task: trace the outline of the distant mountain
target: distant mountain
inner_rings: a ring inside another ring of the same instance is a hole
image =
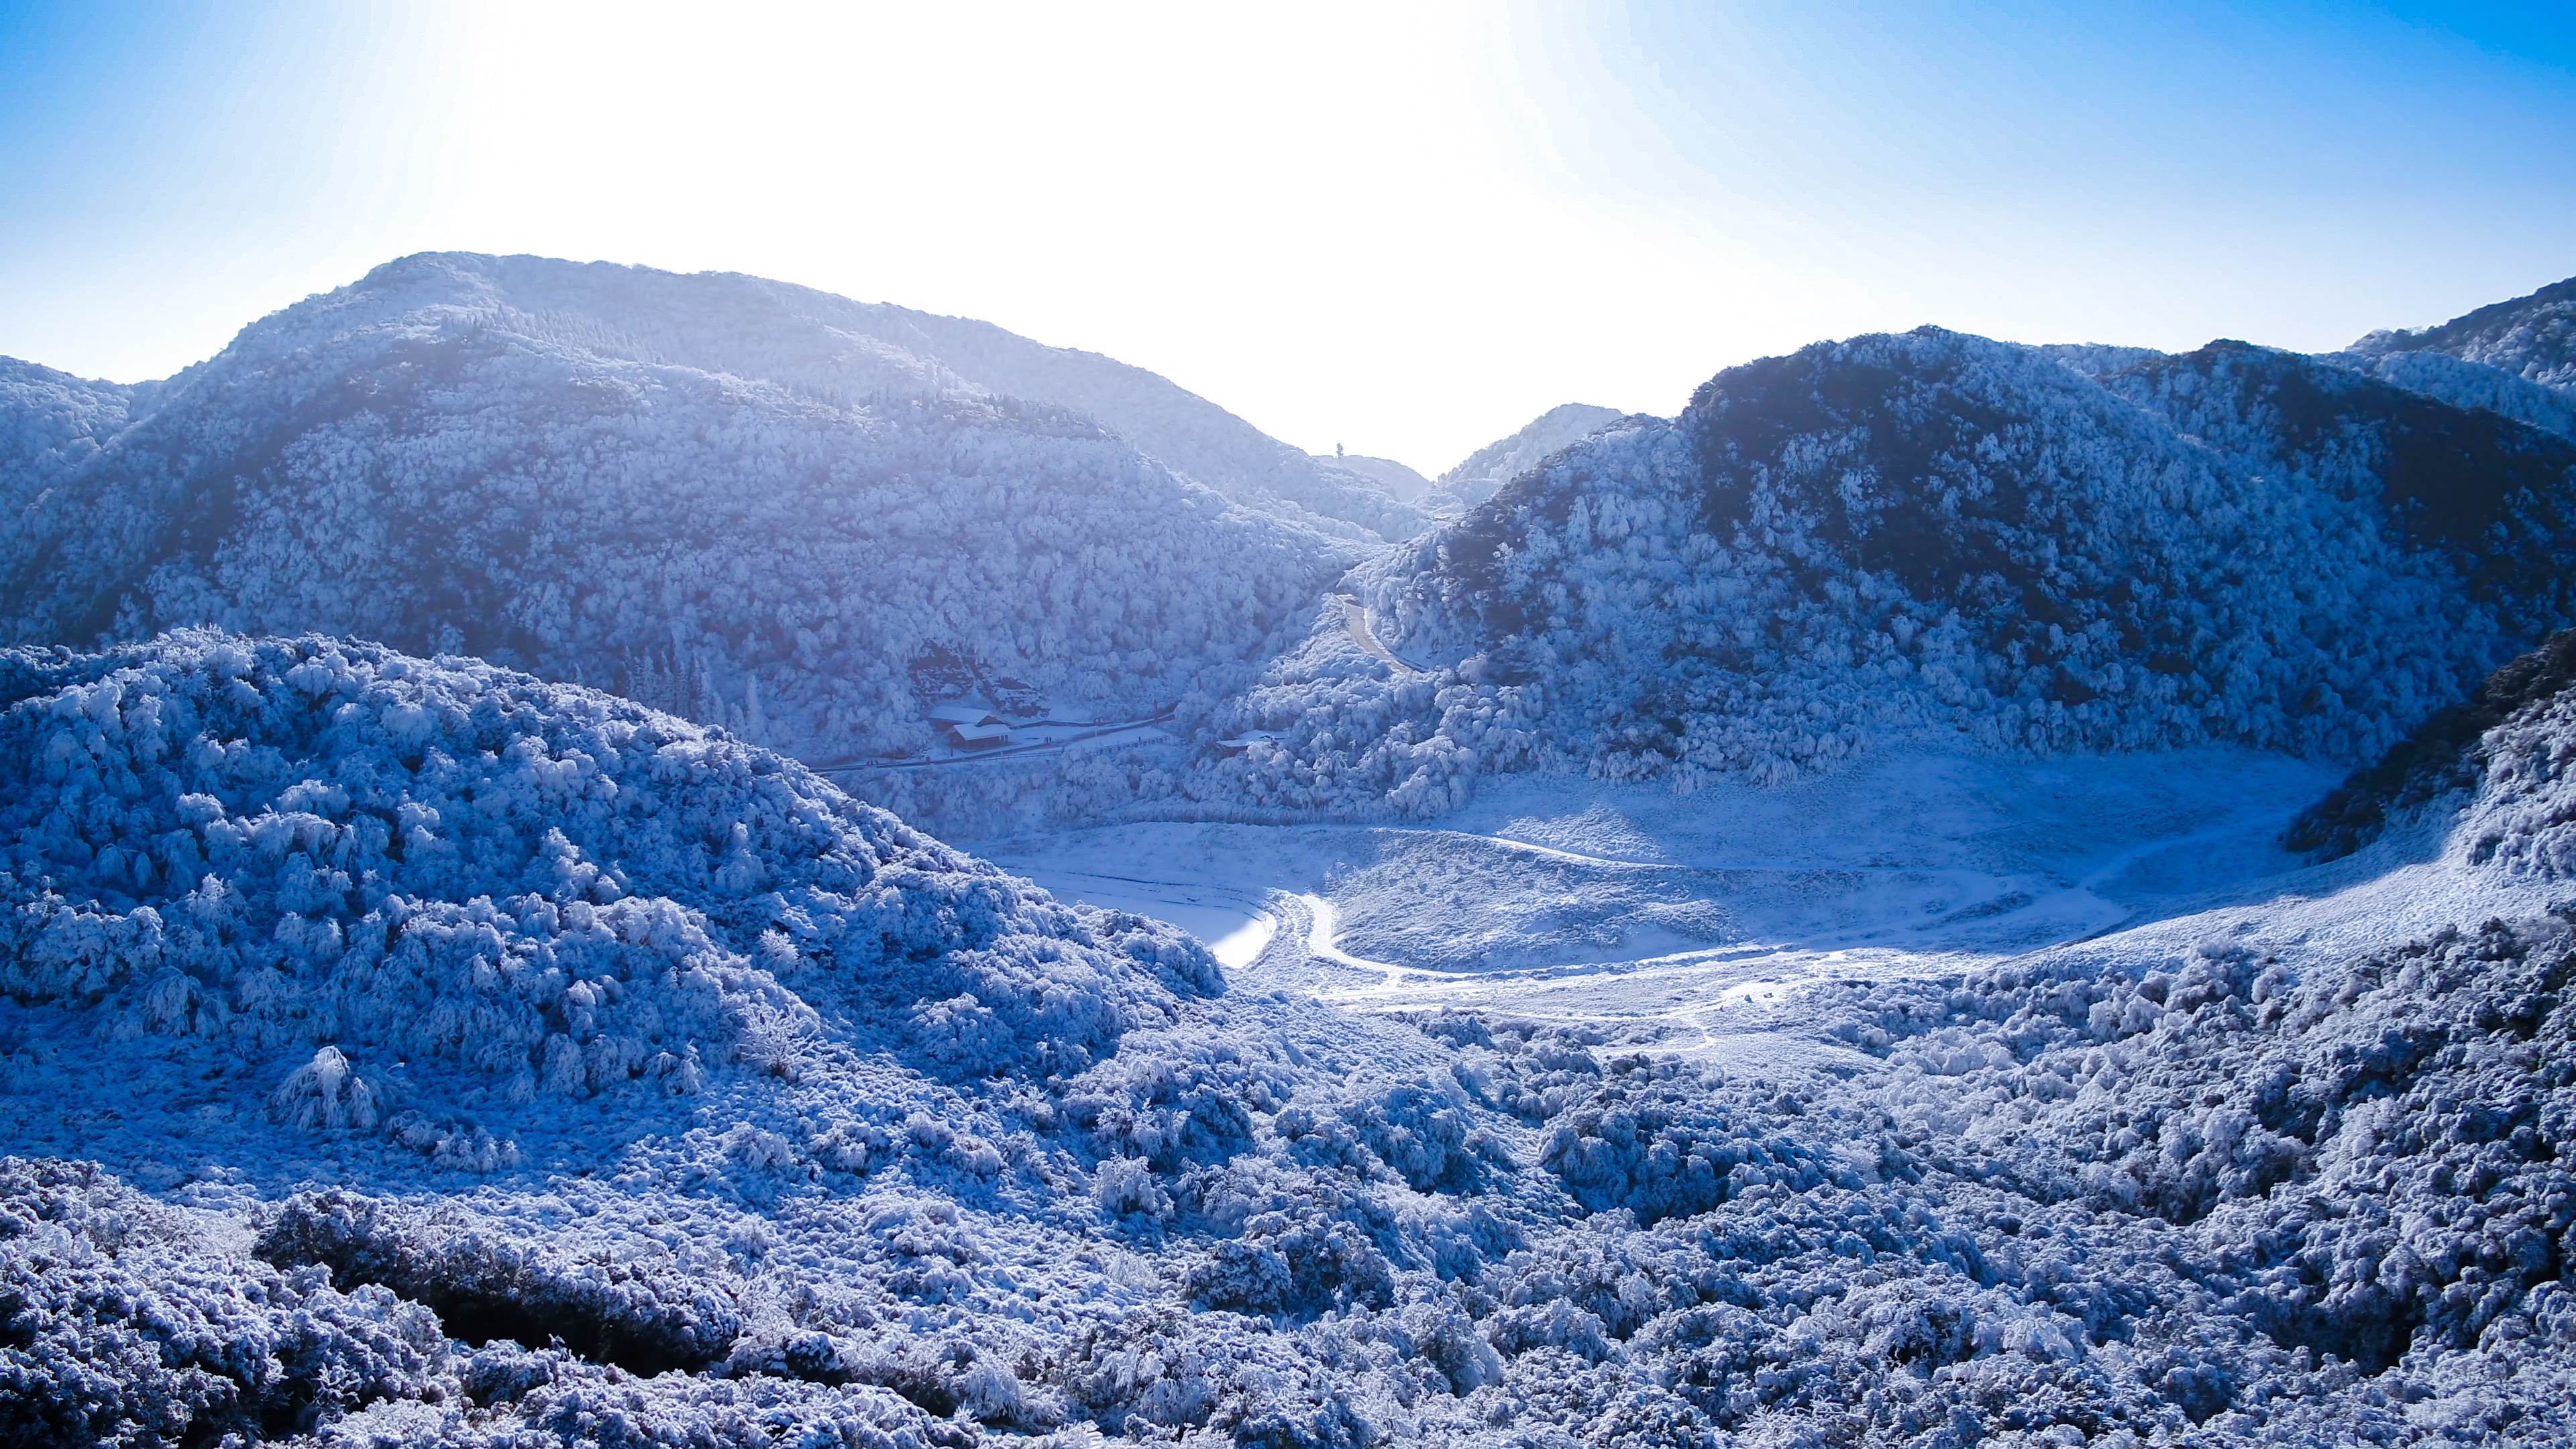
[[[2148,360],[2095,381],[2036,350],[1926,328],[1821,345],[1721,372],[1672,423],[1630,418],[1550,460],[1459,521],[1363,567],[1354,578],[1380,640],[1420,667],[1453,666],[1473,697],[1323,678],[1257,696],[1244,725],[1304,732],[1315,778],[1424,778],[1423,799],[1481,760],[1570,757],[1605,775],[1711,770],[1776,775],[1904,734],[2054,750],[2235,742],[2355,761],[2378,753],[2502,661],[2576,618],[2576,442],[2486,412],[2460,409],[2315,360],[2233,344]],[[1357,768],[1400,736],[1404,760]]]
[[[2553,388],[2491,364],[2439,351],[2371,348],[2374,339],[2402,339],[2408,334],[2376,333],[2350,351],[2317,355],[2321,363],[2364,373],[2400,388],[2421,393],[2460,408],[2482,408],[2510,419],[2576,437],[2576,389]],[[2035,350],[2097,380],[2156,362],[2169,356],[2155,349],[2107,344],[2049,344]]]
[[[2576,277],[2541,288],[2531,295],[2480,308],[2439,326],[2424,329],[2374,332],[2352,344],[2349,352],[2373,358],[2396,353],[2431,352],[2495,368],[2532,383],[2555,388],[2576,388]]]
[[[119,389],[17,364],[0,377],[0,434],[12,510],[0,539],[0,618],[14,641],[80,644],[185,625],[358,634],[415,650],[471,653],[564,680],[588,681],[818,758],[927,745],[923,689],[1000,676],[1094,712],[1147,712],[1234,668],[1376,538],[1345,520],[1326,533],[1212,492],[1087,415],[1027,397],[1052,375],[1093,404],[1164,410],[1164,451],[1251,457],[1260,449],[1207,421],[1227,416],[1146,373],[967,325],[755,280],[505,257],[411,257],[250,326],[221,355],[162,386]],[[1282,444],[1272,481],[1323,476]],[[963,382],[965,366],[1017,392]]]
[[[1511,480],[1534,467],[1549,456],[1624,416],[1618,410],[1591,405],[1569,403],[1552,408],[1512,435],[1486,445],[1440,476],[1432,505],[1434,511],[1454,513],[1482,502]]]
[[[1317,458],[1264,434],[1237,416],[1151,372],[1093,353],[1045,346],[981,321],[928,314],[888,305],[860,304],[801,288],[734,275],[686,279],[710,288],[743,288],[775,296],[782,311],[870,343],[869,368],[887,353],[900,354],[926,379],[954,379],[978,394],[1042,401],[1086,414],[1174,470],[1243,504],[1309,523],[1321,520],[1351,525],[1370,541],[1411,537],[1428,525],[1428,518],[1393,494],[1363,460]],[[801,368],[752,375],[785,377],[811,375]],[[827,386],[837,359],[816,370]]]
[[[1395,460],[1358,455],[1338,454],[1328,458],[1320,455],[1313,455],[1318,465],[1358,474],[1372,480],[1398,500],[1411,504],[1416,503],[1433,488],[1433,483],[1409,466]]]

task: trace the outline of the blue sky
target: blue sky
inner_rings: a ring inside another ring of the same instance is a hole
[[[241,324],[408,251],[452,247],[755,272],[854,296],[964,314],[1157,369],[1299,445],[1388,454],[1432,472],[1558,401],[1668,412],[1719,367],[1824,337],[1931,322],[1996,336],[2189,347],[2216,336],[2325,349],[2379,326],[2427,324],[2576,273],[2576,22],[2567,6],[1482,5],[1219,7],[298,4],[0,4],[0,352],[124,381],[162,375],[217,351]]]

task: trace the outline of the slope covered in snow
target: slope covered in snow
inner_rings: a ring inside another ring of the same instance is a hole
[[[1085,413],[1177,471],[1242,503],[1302,520],[1323,519],[1358,529],[1371,538],[1409,538],[1428,521],[1372,470],[1310,455],[1270,437],[1242,419],[1153,373],[1094,353],[1044,346],[985,322],[927,314],[890,306],[867,307],[771,282],[757,284],[794,297],[792,305],[826,323],[915,355],[988,394],[1039,400]]]
[[[2519,424],[2496,410],[2455,405],[2431,394],[2362,375],[2323,359],[2233,342],[2218,342],[2190,353],[2161,357],[2103,377],[2103,386],[2163,414],[2179,431],[2233,458],[2245,470],[2302,492],[2376,499],[2387,529],[2413,548],[2442,551],[2456,573],[2527,641],[2537,638],[2576,596],[2561,591],[2550,548],[2570,499],[2569,468],[2576,460],[2576,438]]]
[[[2565,797],[2564,760],[2549,755],[2551,743],[2576,736],[2576,722],[2563,713],[2576,694],[2576,630],[2555,634],[2538,649],[2507,663],[2461,703],[2437,712],[2377,761],[2352,773],[2338,788],[2295,820],[2285,836],[2290,847],[2331,859],[2347,856],[2376,840],[2392,825],[2429,813],[2459,810],[2462,795],[2476,796],[2471,835],[2487,850],[2501,847],[2506,836],[2482,823],[2498,808],[2486,802],[2498,792],[2513,801],[2512,809],[2541,811],[2540,817],[2512,830],[2515,852],[2548,862],[2555,875],[2576,874],[2566,830],[2576,811]]]
[[[1329,459],[1319,454],[1313,456],[1319,465],[1335,467],[1373,479],[1398,500],[1415,505],[1432,490],[1434,484],[1412,468],[1396,460],[1349,454],[1338,454]]]
[[[2561,389],[2576,388],[2576,277],[2541,288],[2528,296],[2485,306],[2437,327],[2373,332],[2354,343],[2348,351],[2368,357],[2415,352],[2434,353],[2492,367],[2535,384]]]
[[[1529,760],[1570,759],[1605,777],[1742,771],[1763,779],[1846,756],[1873,739],[1944,738],[2053,752],[2230,742],[2355,763],[2375,755],[2506,658],[2576,617],[2576,443],[2299,357],[2228,344],[2091,379],[2032,350],[1930,329],[1819,346],[1720,373],[1673,423],[1631,418],[1560,455],[1464,518],[1354,574],[1379,639],[1426,674],[1396,677],[1354,668],[1325,644],[1282,657],[1240,721],[1276,735],[1278,798],[1326,799],[1345,778],[1385,787],[1430,771],[1418,798],[1445,809],[1463,772]]]
[[[135,389],[112,383],[83,379],[33,364],[0,357],[0,486],[0,510],[13,520],[35,503],[45,489],[79,468],[128,423],[135,401]]]
[[[1195,943],[1135,916],[1064,905],[840,795],[777,756],[617,700],[464,661],[428,662],[341,643],[206,634],[96,655],[8,655],[0,823],[15,940],[0,1021],[0,1096],[16,1156],[0,1163],[0,1428],[16,1440],[498,1444],[1055,1443],[1687,1445],[2019,1435],[2023,1442],[2389,1442],[2410,1434],[2563,1442],[2574,1318],[2558,1274],[2576,1215],[2563,1164],[2576,1149],[2576,939],[2546,915],[2352,949],[2268,932],[2245,910],[1929,976],[1822,978],[1753,1025],[1813,1043],[1819,1067],[1688,1065],[1614,1029],[1449,1013],[1376,1020],[1226,984]],[[2572,748],[2565,694],[2532,716],[2534,773],[2493,773],[2480,809],[2518,843]],[[2457,867],[2535,883],[2565,879],[2559,855],[2512,846]]]
[[[2323,355],[2320,361],[2357,369],[2390,384],[2439,399],[2455,407],[2486,410],[2567,436],[2576,437],[2576,387],[2549,387],[2493,366],[2430,351],[2394,351],[2369,354],[2350,352]]]
[[[210,364],[137,388],[0,365],[12,648],[0,677],[0,1442],[154,1445],[1189,1446],[2566,1443],[2576,1371],[2576,630],[2576,441],[2551,431],[2546,384],[2423,346],[2317,360],[2261,349],[2021,348],[1933,330],[1822,345],[1721,373],[1679,418],[1542,419],[1486,463],[1496,496],[1412,542],[1366,469],[1329,471],[1151,375],[986,328],[739,278],[455,256],[414,258],[256,325]],[[789,759],[917,748],[931,703],[972,688],[1052,712],[1063,748],[867,765],[870,795],[964,819],[1087,823],[972,859]],[[1545,767],[1460,809],[1481,772]],[[1221,956],[1156,916],[1176,901]]]
[[[1443,1095],[1398,1085],[1434,1048],[1396,1027],[1294,1021],[1276,1000],[1230,1004],[1205,948],[1157,922],[1063,905],[846,798],[787,760],[626,702],[465,661],[425,662],[366,645],[192,634],[95,656],[23,651],[0,658],[10,957],[0,1031],[12,1151],[95,1154],[195,1212],[157,1209],[88,1170],[12,1160],[0,1174],[5,1428],[152,1443],[282,1435],[369,1408],[400,1442],[550,1442],[584,1412],[621,1409],[653,1435],[757,1435],[770,1414],[957,1443],[983,1423],[1041,1429],[1071,1416],[1197,1422],[1219,1406],[1199,1383],[1158,1388],[1162,1316],[1140,1306],[1192,1295],[1261,1317],[1391,1300],[1394,1247],[1412,1278],[1480,1232],[1478,1213],[1368,1207],[1369,1230],[1336,1226],[1326,1205],[1384,1195],[1340,1167],[1391,1159],[1424,1182],[1475,1189],[1500,1151],[1458,1126]],[[1312,1386],[1283,1383],[1233,1412],[1337,1413]],[[1185,1203],[1198,1247],[1147,1267]],[[1358,1072],[1308,1062],[1299,1045],[1373,1063]]]
[[[977,681],[1010,679],[1084,717],[1144,717],[1198,689],[1221,690],[1275,629],[1365,548],[1227,501],[1080,414],[958,385],[942,367],[859,328],[900,331],[901,317],[775,283],[516,259],[424,255],[254,324],[223,355],[146,394],[14,370],[12,494],[42,500],[11,515],[0,549],[0,591],[15,640],[75,643],[197,624],[282,632],[318,629],[476,655],[616,690],[820,759],[921,749],[933,741],[926,703]],[[988,352],[1034,348],[993,330]]]
[[[1486,445],[1441,475],[1430,505],[1438,512],[1456,513],[1481,503],[1510,481],[1533,468],[1548,457],[1624,416],[1615,409],[1569,402],[1550,409],[1512,435]]]
[[[2035,351],[2091,377],[2098,377],[2146,362],[2165,355],[2154,349],[2126,345],[2088,343],[2084,344],[2047,344],[2038,346]]]

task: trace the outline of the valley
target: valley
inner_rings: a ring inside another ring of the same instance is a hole
[[[172,380],[127,386],[0,362],[0,1282],[0,1439],[119,1444],[1040,1446],[1665,1446],[2565,1442],[2576,1227],[2576,437],[2566,432],[2568,285],[2343,352],[2024,345],[1930,328],[1827,342],[1721,369],[1670,419],[1564,403],[1443,472],[1297,450],[1151,372],[993,327],[741,276],[436,252],[274,313]]]
[[[1233,980],[1374,1011],[1480,1010],[1612,1028],[1671,1050],[1761,984],[1781,996],[1817,976],[1935,977],[2229,908],[2264,914],[2281,900],[2319,893],[2343,870],[2310,868],[2278,846],[2287,821],[2337,782],[2337,773],[2289,758],[2223,750],[2018,766],[1965,755],[1914,755],[1860,762],[1828,778],[1766,789],[1724,783],[1683,798],[1652,788],[1522,776],[1438,825],[1369,827],[1142,824],[982,842],[978,852],[1066,898],[1181,920],[1216,946]]]

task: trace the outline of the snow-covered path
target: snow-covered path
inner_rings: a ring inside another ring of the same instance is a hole
[[[1370,610],[1351,595],[1335,594],[1329,597],[1341,607],[1346,628],[1351,638],[1363,651],[1385,663],[1400,677],[1421,674],[1425,672],[1394,655],[1375,635]]]

